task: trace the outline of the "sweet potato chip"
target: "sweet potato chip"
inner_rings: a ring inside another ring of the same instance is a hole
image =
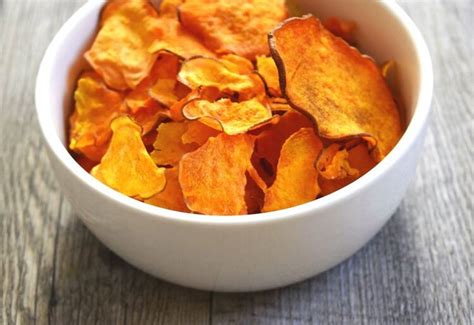
[[[317,180],[318,174],[314,164],[322,148],[322,142],[315,134],[313,128],[302,128],[287,139],[283,145],[278,163],[277,173],[275,181],[272,185],[266,192],[264,205],[262,211],[265,212],[283,209],[302,204],[315,199],[320,191]]]
[[[74,96],[75,102],[75,109],[70,119],[70,139],[69,148],[76,152],[82,153],[90,159],[94,161],[100,161],[107,148],[107,144],[111,136],[112,132],[110,128],[110,124],[113,119],[126,111],[122,94],[107,88],[98,74],[94,72],[87,72],[82,74],[78,82]]]
[[[154,83],[149,89],[149,95],[161,104],[167,107],[169,107],[176,103],[179,99],[175,91],[178,83],[177,80],[177,76],[180,66],[179,58],[173,54],[167,53],[161,53],[157,61],[159,69],[156,74],[156,78]]]
[[[247,182],[245,190],[245,200],[247,207],[247,213],[252,214],[259,213],[263,206],[265,194],[261,187],[256,182],[247,172],[246,179],[247,177]]]
[[[184,155],[180,162],[179,169],[179,179],[185,200],[189,209],[196,212],[213,215],[236,215],[248,213],[245,199],[246,194],[245,190],[247,182],[246,173],[252,167],[250,160],[253,151],[254,143],[254,138],[246,134],[231,136],[221,133],[217,137],[211,138],[201,147],[195,151]]]
[[[258,55],[267,55],[269,52],[266,36],[268,31],[275,27],[275,25],[287,17],[287,13],[284,0],[253,0],[242,2],[238,1],[218,0],[188,0],[178,8],[179,16],[181,22],[185,28],[194,33],[202,40],[207,47],[219,54],[230,53],[234,53],[252,60]]]
[[[303,128],[308,128],[312,127],[311,121],[297,111],[292,110],[287,112],[281,117],[279,122],[263,132],[258,136],[256,141],[255,150],[257,156],[266,160],[270,165],[274,172],[276,169],[281,149],[285,141],[294,133]]]
[[[85,53],[85,57],[91,65],[103,78],[108,86],[118,90],[133,89],[148,75],[158,54],[151,53],[147,50],[159,34],[158,14],[148,0],[115,0],[107,2],[101,18],[100,29],[91,49]]]
[[[251,61],[244,57],[233,54],[226,54],[219,58],[220,62],[221,62],[225,65],[227,69],[233,72],[240,74],[250,74],[254,71],[254,67]]]
[[[356,137],[362,137],[378,149],[376,155],[380,161],[394,147],[401,135],[401,127],[398,111],[392,96],[379,70],[371,58],[361,55],[357,49],[351,48],[348,44],[325,29],[316,17],[309,15],[302,18],[293,18],[288,20],[273,31],[269,36],[272,53],[279,70],[282,91],[293,107],[304,112],[314,120],[321,136],[330,139],[342,139]],[[299,44],[305,44],[304,52]]]
[[[177,0],[166,0],[161,3],[159,10],[160,15],[159,20],[159,33],[149,49],[150,53],[156,53],[162,51],[166,51],[174,53],[182,58],[186,59],[195,56],[200,56],[215,57],[214,53],[208,49],[192,34],[185,29],[178,20],[177,9],[183,1]]]
[[[355,37],[354,33],[357,28],[357,24],[353,21],[347,20],[337,17],[328,17],[323,23],[324,27],[336,36],[340,37],[350,44],[355,44]]]
[[[264,80],[268,90],[269,95],[276,97],[281,97],[282,96],[279,83],[279,79],[278,70],[274,61],[272,57],[258,56],[257,59],[257,70]]]
[[[206,87],[214,87],[223,93],[232,94],[235,92],[240,93],[244,93],[253,92],[258,85],[255,80],[249,75],[243,75],[230,70],[220,61],[211,58],[197,57],[184,62],[178,75],[178,79],[184,84],[192,89],[195,89],[203,86]]]
[[[339,179],[343,179],[349,177],[355,177],[359,175],[359,170],[352,168],[348,160],[349,154],[347,150],[343,148],[340,144],[335,143],[324,149],[318,159],[317,164],[317,169],[320,175],[325,178],[330,180]]]
[[[166,185],[163,191],[156,194],[150,198],[145,200],[144,202],[150,204],[164,208],[184,212],[190,212],[185,203],[182,192],[181,187],[178,180],[178,170],[177,166],[172,168],[166,169],[165,175],[166,177]]]
[[[175,121],[182,121],[186,119],[182,114],[182,110],[184,106],[190,102],[190,101],[200,99],[204,99],[210,101],[214,101],[220,97],[221,93],[217,88],[211,87],[201,87],[194,89],[185,96],[185,97],[181,99],[170,107],[170,117]]]
[[[157,165],[169,165],[173,166],[177,165],[179,161],[184,154],[197,148],[197,146],[193,144],[186,144],[182,142],[182,137],[187,129],[187,123],[170,122],[168,123],[162,123],[158,128],[158,135],[154,144],[155,149],[151,154],[151,156]]]
[[[146,150],[141,138],[142,131],[139,125],[127,116],[120,116],[112,121],[111,126],[113,133],[112,139],[109,147],[100,164],[92,169],[91,174],[103,183],[124,194],[131,197],[148,198],[163,190],[166,183],[165,172],[164,168],[157,167]]]
[[[273,112],[281,113],[293,110],[286,99],[284,98],[280,98],[276,97],[278,98],[270,98],[269,104]]]
[[[203,123],[217,130],[221,130],[230,135],[240,134],[254,128],[271,119],[272,113],[270,109],[264,105],[256,98],[242,102],[233,102],[226,98],[211,102],[204,100],[195,100],[191,101],[183,107],[183,116],[188,119],[193,120],[198,119]]]
[[[347,160],[349,165],[354,169],[359,172],[355,175],[349,176],[345,178],[336,179],[330,180],[320,175],[318,180],[321,191],[321,195],[327,195],[349,184],[358,178],[366,173],[376,165],[375,161],[371,156],[368,149],[367,144],[362,143],[354,147],[346,149],[348,153],[348,157]]]
[[[142,130],[142,135],[145,135],[156,128],[157,124],[168,116],[168,111],[157,104],[155,106],[145,107],[140,109],[134,113],[130,114],[133,119],[141,126]]]
[[[204,124],[199,121],[191,121],[187,123],[187,130],[183,134],[181,138],[184,144],[196,144],[199,146],[203,145],[209,138],[217,136],[220,132]]]

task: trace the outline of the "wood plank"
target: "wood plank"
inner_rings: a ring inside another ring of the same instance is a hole
[[[130,266],[107,249],[84,227],[63,197],[51,171],[34,112],[34,86],[37,69],[44,50],[58,29],[84,1],[72,0],[43,0],[23,1],[9,0],[0,2],[0,124],[1,135],[0,140],[0,170],[1,180],[0,205],[1,261],[0,324],[28,323],[74,324],[115,323],[134,324],[144,323],[163,324],[188,323],[207,324],[209,320],[209,293],[178,287],[153,278]]]

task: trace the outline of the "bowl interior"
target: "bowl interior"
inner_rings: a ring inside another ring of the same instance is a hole
[[[400,105],[408,124],[414,113],[420,87],[420,66],[415,46],[408,32],[383,1],[365,1],[349,2],[345,0],[299,0],[299,6],[304,13],[312,13],[319,18],[323,19],[331,16],[335,16],[356,21],[358,25],[356,37],[360,49],[374,58],[379,64],[392,59],[396,61],[397,67],[397,86]],[[73,95],[75,84],[79,74],[87,65],[82,55],[90,45],[96,32],[103,1],[86,4],[64,27],[63,33],[59,35],[62,39],[58,44],[51,68],[53,73],[49,74],[50,80],[44,81],[50,84],[48,97],[50,101],[49,111],[41,114],[50,114],[56,134],[65,146],[67,139],[66,134],[67,120],[73,105]]]

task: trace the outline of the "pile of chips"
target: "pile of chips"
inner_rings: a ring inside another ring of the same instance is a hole
[[[370,170],[390,152],[402,134],[399,112],[384,78],[394,63],[379,68],[374,61],[353,48],[355,23],[332,18],[323,23],[311,15],[289,19],[285,0],[163,0],[158,9],[148,0],[115,0],[108,2],[103,10],[97,35],[85,58],[91,67],[79,77],[74,97],[75,108],[70,118],[69,147],[78,163],[100,181],[123,194],[149,204],[179,211],[215,215],[239,215],[279,210],[305,203],[331,193],[352,182]]]

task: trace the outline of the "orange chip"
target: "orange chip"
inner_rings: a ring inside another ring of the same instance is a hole
[[[196,144],[200,146],[204,144],[211,137],[217,136],[220,132],[198,121],[191,121],[187,123],[187,130],[183,134],[181,138],[184,144]]]
[[[158,105],[146,107],[140,109],[134,113],[131,114],[131,117],[141,126],[142,130],[142,135],[145,135],[156,128],[157,124],[162,120],[166,118],[168,114],[168,111]]]
[[[142,129],[127,116],[120,116],[112,121],[111,126],[113,133],[112,139],[109,147],[100,164],[92,169],[91,174],[103,183],[124,194],[131,197],[148,198],[163,190],[166,184],[165,169],[157,167],[146,150],[141,138]]]
[[[274,61],[272,57],[258,56],[257,59],[257,68],[258,72],[264,80],[268,90],[269,95],[276,97],[281,97],[282,96],[279,83],[279,79],[278,70]]]
[[[287,17],[287,13],[284,0],[252,0],[243,2],[223,0],[188,0],[178,8],[181,23],[185,28],[194,33],[203,40],[204,44],[209,48],[220,54],[230,53],[234,53],[252,60],[258,55],[267,55],[269,52],[266,36],[268,31],[275,27],[275,25]]]
[[[179,179],[188,208],[193,211],[211,215],[236,215],[248,213],[245,198],[246,194],[245,190],[247,182],[246,173],[252,167],[250,161],[254,145],[254,138],[246,134],[231,136],[221,133],[217,137],[211,138],[201,147],[195,151],[184,155],[180,162],[179,169]]]
[[[220,57],[219,60],[225,65],[227,69],[233,72],[240,74],[250,74],[254,71],[254,67],[251,61],[244,57],[233,54],[227,54]]]
[[[321,195],[327,195],[349,184],[372,169],[376,164],[374,160],[371,156],[367,147],[367,144],[361,143],[354,147],[347,150],[348,154],[348,164],[354,169],[358,171],[357,175],[348,176],[346,178],[329,180],[320,175],[319,178],[319,185],[321,189]]]
[[[348,161],[349,155],[348,151],[339,144],[335,143],[328,147],[323,150],[317,162],[317,169],[320,175],[325,178],[330,180],[347,178],[348,177],[354,177],[358,176],[359,172],[357,169],[352,168]]]
[[[175,91],[178,83],[177,80],[177,76],[179,69],[180,65],[179,58],[173,54],[167,53],[162,53],[158,59],[157,62],[159,69],[157,72],[156,77],[154,84],[150,87],[149,91],[149,95],[163,105],[169,107],[176,103],[179,99]]]
[[[185,105],[182,112],[184,117],[191,120],[198,119],[203,123],[217,130],[221,130],[230,135],[240,134],[245,132],[258,126],[272,118],[272,113],[270,109],[264,105],[257,99],[253,99],[241,102],[233,102],[226,98],[211,102],[204,100],[194,100]]]
[[[151,154],[151,156],[157,165],[168,165],[175,166],[184,154],[197,148],[194,144],[184,144],[182,141],[182,135],[187,131],[187,124],[185,123],[170,122],[160,124],[158,128],[158,135],[154,144],[155,149]]]
[[[169,107],[177,101],[177,94],[175,94],[175,89],[178,83],[176,78],[179,70],[179,59],[176,55],[162,51],[158,57],[149,75],[133,90],[128,93],[126,97],[127,106],[134,112],[141,108],[145,107],[156,106],[157,102],[165,106]]]
[[[323,22],[324,27],[336,36],[340,37],[350,44],[355,44],[355,37],[354,33],[357,28],[357,24],[353,21],[347,20],[337,17],[330,17]]]
[[[303,128],[308,128],[312,127],[311,121],[297,111],[292,110],[287,112],[280,118],[279,122],[263,132],[257,137],[255,149],[257,156],[266,160],[271,166],[274,171],[276,169],[281,149],[285,141],[294,133]]]
[[[203,86],[206,87],[214,87],[223,93],[232,94],[235,92],[240,93],[253,93],[258,85],[255,79],[248,75],[240,74],[230,70],[220,61],[211,58],[197,57],[184,62],[178,75],[178,79],[184,84],[192,89],[195,89]]]
[[[102,14],[100,29],[91,49],[85,53],[85,57],[91,65],[104,79],[107,85],[115,89],[122,90],[129,88],[135,88],[149,73],[155,61],[157,54],[151,53],[147,50],[159,34],[158,14],[148,0],[115,0],[107,3]]]
[[[180,6],[183,1],[177,0],[166,0],[161,3],[159,11],[160,12],[159,23],[159,33],[149,49],[150,53],[156,53],[162,51],[166,51],[171,52],[185,59],[195,56],[200,56],[215,57],[214,53],[208,49],[192,34],[185,29],[178,20],[177,11],[177,7]]]
[[[247,177],[247,182],[245,190],[245,200],[247,207],[247,213],[252,214],[259,213],[263,206],[265,194],[261,187],[257,183],[247,172],[246,179]]]
[[[75,101],[75,109],[70,119],[70,139],[69,148],[74,151],[85,154],[90,160],[99,161],[107,149],[107,145],[112,133],[110,127],[111,121],[116,117],[126,111],[122,94],[112,90],[108,89],[101,79],[99,75],[94,72],[85,72],[79,79],[77,88],[74,95]]]
[[[362,55],[357,49],[351,48],[348,44],[325,29],[317,18],[310,15],[302,18],[289,19],[270,34],[269,39],[272,50],[272,54],[279,69],[282,91],[292,105],[313,118],[321,136],[330,139],[342,139],[356,137],[361,137],[377,148],[378,159],[383,159],[398,141],[402,133],[398,111],[392,96],[380,72],[372,59]],[[301,51],[300,44],[305,44],[305,50]]]
[[[322,148],[322,142],[315,134],[313,128],[302,128],[287,139],[283,145],[278,163],[277,173],[275,181],[272,185],[266,192],[264,205],[262,211],[265,212],[283,209],[302,204],[315,199],[320,191],[317,180],[318,176],[314,163]]]
[[[163,191],[154,195],[150,198],[145,200],[144,202],[150,204],[164,208],[184,212],[190,212],[185,203],[182,192],[181,187],[178,180],[178,168],[175,167],[173,168],[166,169],[165,176],[166,174],[166,185]]]

